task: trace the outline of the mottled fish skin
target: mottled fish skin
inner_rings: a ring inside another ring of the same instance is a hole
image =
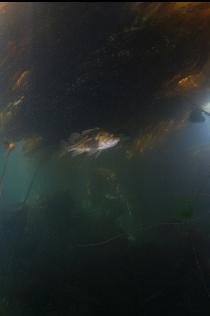
[[[72,154],[72,156],[77,156],[83,154],[88,154],[88,156],[95,156],[96,158],[100,155],[101,151],[111,148],[117,145],[120,140],[119,138],[114,136],[114,135],[101,130],[98,128],[94,128],[92,129],[86,130],[81,133],[72,133],[72,134],[69,138],[66,147],[66,151]]]

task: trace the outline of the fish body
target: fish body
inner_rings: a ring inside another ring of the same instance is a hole
[[[105,131],[98,128],[94,128],[94,129],[87,130],[80,133],[73,133],[65,144],[66,150],[68,153],[72,153],[73,156],[76,156],[82,154],[94,155],[98,156],[102,151],[106,150],[115,146],[119,143],[120,139],[119,137],[115,136],[115,135]]]

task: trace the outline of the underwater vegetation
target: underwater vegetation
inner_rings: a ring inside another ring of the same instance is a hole
[[[78,206],[71,196],[71,192],[67,191],[59,191],[52,194],[54,195],[44,196],[42,197],[31,205],[29,210],[27,223],[29,232],[34,231],[35,232],[42,227],[44,228],[40,232],[44,241],[48,243],[48,247],[52,247],[52,251],[56,252],[57,246],[60,249],[69,249],[77,247],[87,247],[91,242],[96,244],[102,241],[101,245],[103,245],[103,241],[119,234],[122,234],[123,231],[112,217],[102,213],[101,214],[89,213],[84,209]],[[40,247],[44,247],[41,241]],[[40,234],[39,237],[37,241],[40,239]]]
[[[163,316],[210,315],[210,248],[209,209],[210,197],[209,188],[210,120],[209,90],[210,84],[210,3],[165,3],[68,3],[35,3],[0,3],[0,140],[1,146],[0,167],[0,316],[93,316],[122,315]]]
[[[8,163],[11,152],[14,150],[16,145],[13,143],[8,143],[7,146],[7,150],[6,155],[4,159],[3,167],[2,168],[2,172],[0,178],[0,195],[1,197],[3,186],[3,184],[6,173],[8,167]]]
[[[170,135],[173,132],[184,127],[188,118],[187,114],[186,116],[183,115],[182,120],[176,120],[162,121],[158,123],[155,125],[149,126],[143,130],[139,132],[139,135],[132,140],[129,144],[127,149],[126,152],[127,159],[131,159],[145,152],[147,152],[159,148]]]
[[[25,139],[24,140],[23,148],[22,148],[25,155],[29,156],[33,156],[35,152],[37,152],[42,146],[44,141],[42,136],[36,135],[34,135]]]
[[[20,74],[18,75],[15,83],[13,87],[13,88],[14,91],[18,90],[22,90],[26,88],[29,84],[29,77],[31,74],[31,70],[25,70]]]
[[[182,296],[187,293],[192,298],[196,297],[190,308],[185,300],[182,307],[184,311],[195,308],[198,300],[203,300],[204,308],[209,304],[208,297],[202,281],[201,273],[206,273],[203,262],[203,255],[196,250],[202,239],[195,231],[190,231],[190,237],[185,235],[178,225],[168,225],[168,229],[173,230],[176,238],[175,245],[172,237],[171,243],[164,247],[154,243],[139,245],[133,241],[127,240],[125,234],[105,217],[90,218],[90,215],[76,205],[69,191],[58,191],[51,194],[42,196],[30,209],[25,209],[24,217],[17,213],[12,212],[7,220],[2,220],[2,213],[0,216],[1,232],[6,237],[0,242],[1,263],[0,277],[2,272],[3,262],[8,263],[2,248],[4,242],[10,250],[10,269],[4,270],[4,278],[12,274],[12,280],[7,289],[3,287],[0,291],[5,297],[2,301],[0,308],[2,315],[11,315],[16,308],[16,315],[29,313],[50,315],[59,311],[64,315],[74,311],[78,315],[84,315],[84,309],[96,315],[99,308],[104,316],[110,310],[117,312],[129,311],[135,302],[135,307],[139,310],[146,311],[151,315],[156,311],[169,313],[172,303],[177,312],[179,308],[179,302]],[[183,208],[191,209],[191,200],[185,199]],[[166,228],[160,226],[158,231],[162,231],[160,238],[165,238]],[[147,233],[151,232],[156,227],[151,227]],[[141,297],[133,300],[137,293]],[[206,283],[210,278],[205,274]],[[194,249],[191,244],[192,236]],[[122,296],[127,299],[122,301]],[[205,245],[207,250],[209,243]]]

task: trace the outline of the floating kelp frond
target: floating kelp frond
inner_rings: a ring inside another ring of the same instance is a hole
[[[8,143],[7,148],[8,148],[8,152],[9,150],[10,152],[15,149],[16,145],[13,143]]]
[[[149,127],[144,130],[140,134],[133,142],[129,147],[127,151],[127,158],[130,159],[137,155],[147,151],[153,149],[162,143],[167,136],[174,130],[178,129],[184,126],[184,125],[187,120],[187,118],[183,117],[183,120],[177,121],[174,120],[162,121],[156,125],[152,127]]]
[[[174,76],[167,82],[163,84],[163,86],[160,91],[160,95],[163,95],[168,97],[171,96],[180,95],[187,92],[197,91],[199,89],[203,86],[205,78],[205,74],[202,72],[195,74],[189,74],[185,75],[180,73]]]
[[[43,137],[39,135],[35,135],[31,137],[24,140],[23,149],[24,154],[27,155],[31,155],[36,151],[41,148],[41,147],[43,143]]]
[[[9,127],[10,125],[14,123],[17,116],[24,102],[25,97],[23,96],[17,98],[13,101],[9,102],[1,112],[0,110],[0,129],[4,130],[4,129]]]
[[[31,70],[29,69],[27,70],[25,70],[18,76],[14,85],[13,88],[14,91],[19,90],[25,89],[29,84],[29,77],[31,74]]]
[[[134,26],[146,26],[150,23],[159,23],[174,17],[178,18],[180,17],[185,24],[192,20],[196,22],[198,20],[207,18],[210,14],[210,4],[205,2],[174,2],[162,3],[158,2],[156,3],[152,2],[148,3],[142,2],[136,2],[130,4],[130,9],[137,14]]]
[[[208,58],[206,62],[202,68],[198,70],[198,60],[196,63],[196,59],[184,72],[180,71],[175,75],[171,77],[168,81],[163,84],[161,89],[160,90],[160,95],[169,96],[181,95],[186,93],[189,92],[194,92],[199,91],[202,89],[209,90],[210,88],[210,81],[209,77],[210,71],[210,56],[208,56]]]
[[[200,78],[199,74],[197,75],[190,75],[183,78],[178,81],[177,86],[183,89],[191,89],[198,88],[199,84],[199,80]]]

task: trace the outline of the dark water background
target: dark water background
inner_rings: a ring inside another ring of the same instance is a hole
[[[37,315],[142,315],[146,316],[161,315],[209,315],[210,307],[210,160],[210,118],[200,108],[210,101],[209,85],[210,19],[208,3],[169,3],[165,5],[161,3],[0,3],[0,188],[0,316]],[[74,132],[79,132],[97,126],[121,136],[120,145],[102,153],[99,157],[61,155],[61,142]],[[8,142],[16,144],[14,150],[9,151]],[[180,83],[183,78],[188,78],[185,84]]]

